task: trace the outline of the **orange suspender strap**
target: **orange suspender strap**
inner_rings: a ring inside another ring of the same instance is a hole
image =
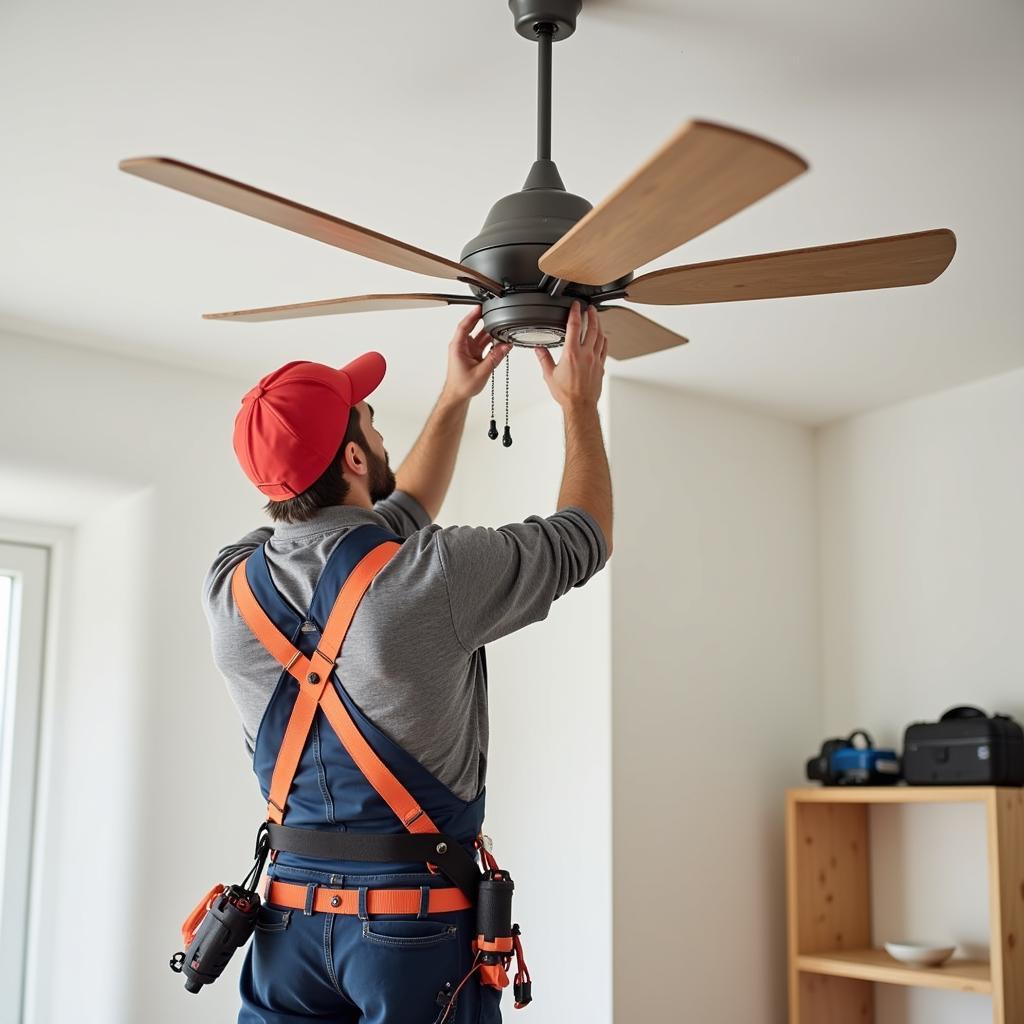
[[[278,824],[282,824],[288,795],[318,707],[322,709],[344,748],[362,774],[411,833],[437,833],[438,828],[367,742],[329,680],[355,611],[373,579],[401,546],[396,542],[384,542],[366,554],[349,575],[337,597],[314,654],[308,659],[279,631],[254,596],[248,582],[244,562],[237,565],[232,577],[232,593],[243,619],[256,637],[267,650],[298,683],[299,689],[278,755],[271,781],[267,818]]]

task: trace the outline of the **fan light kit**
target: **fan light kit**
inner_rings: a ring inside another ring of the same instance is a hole
[[[600,315],[612,358],[628,359],[685,344],[687,339],[613,300],[656,305],[679,305],[832,293],[925,284],[937,278],[951,262],[957,244],[952,230],[941,229],[679,266],[634,276],[634,271],[731,217],[804,172],[809,166],[795,153],[756,135],[704,121],[689,122],[617,189],[594,208],[586,199],[567,192],[551,155],[551,89],[552,45],[573,35],[582,0],[508,0],[517,32],[538,46],[537,154],[522,189],[495,202],[479,234],[464,246],[459,263],[341,219],[188,164],[165,157],[132,158],[119,163],[122,170],[377,261],[436,278],[462,282],[470,288],[467,294],[416,293],[363,295],[205,315],[206,319],[255,322],[346,313],[464,304],[483,306],[483,326],[495,340],[521,347],[553,347],[563,344],[569,307],[577,300]]]

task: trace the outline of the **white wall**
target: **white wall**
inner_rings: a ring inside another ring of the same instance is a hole
[[[862,725],[872,731],[876,741],[900,747],[905,724],[934,719],[952,705],[966,703],[1024,717],[1024,372],[1018,371],[873,413],[823,429],[819,438],[824,700],[824,734],[837,735]],[[982,825],[977,808],[879,809],[874,816],[875,941],[906,935],[960,941],[969,951],[987,951],[987,896]],[[984,997],[878,987],[879,1024],[988,1024],[992,1004]]]
[[[616,504],[616,547],[612,570],[613,673],[614,979],[616,1020],[781,1023],[785,1018],[783,788],[801,781],[803,761],[820,737],[820,697],[817,681],[817,578],[813,439],[808,429],[666,390],[613,379],[611,386],[611,445]]]

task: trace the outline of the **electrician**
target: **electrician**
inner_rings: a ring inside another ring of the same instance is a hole
[[[460,323],[450,345],[444,388],[412,449],[394,474],[369,398],[386,375],[384,357],[370,351],[340,369],[294,361],[269,374],[244,396],[235,424],[234,447],[243,470],[263,495],[273,527],[259,528],[219,552],[203,586],[214,656],[242,720],[244,736],[268,809],[273,853],[267,892],[242,972],[240,1024],[290,1024],[314,1020],[357,1024],[500,1022],[500,967],[465,985],[478,964],[476,917],[464,880],[466,864],[494,860],[481,846],[488,739],[486,644],[545,618],[553,602],[600,571],[611,552],[612,508],[609,470],[598,412],[607,346],[597,315],[584,320],[577,303],[570,314],[565,345],[557,363],[547,349],[535,349],[540,371],[565,420],[565,460],[556,512],[499,527],[440,527],[432,522],[448,491],[470,402],[512,346],[491,344],[475,310]],[[439,832],[454,842],[433,842]]]

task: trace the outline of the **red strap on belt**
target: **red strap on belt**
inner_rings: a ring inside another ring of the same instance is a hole
[[[232,577],[232,593],[243,620],[264,647],[298,683],[299,689],[278,755],[271,781],[267,818],[280,825],[283,821],[287,799],[318,708],[323,711],[342,745],[370,784],[393,811],[408,831],[415,833],[437,833],[439,829],[371,747],[346,709],[330,679],[346,634],[361,600],[373,579],[400,547],[399,542],[387,541],[368,552],[354,568],[339,593],[323,631],[317,650],[308,659],[279,631],[255,598],[247,579],[244,562],[237,566]]]

